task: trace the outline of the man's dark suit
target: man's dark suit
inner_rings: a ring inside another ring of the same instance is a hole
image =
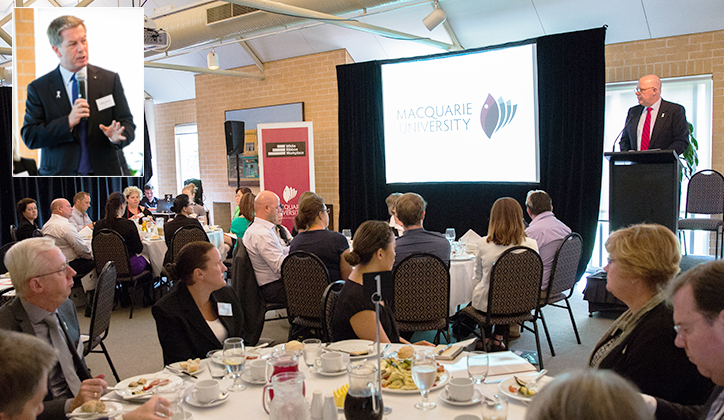
[[[177,289],[164,297],[152,307],[152,313],[156,323],[159,340],[163,351],[164,363],[167,364],[197,358],[205,358],[209,351],[222,348],[223,344],[216,337],[203,317],[187,287],[180,283]],[[226,329],[229,337],[244,337],[243,324],[243,314],[236,295],[230,287],[226,286],[212,293],[209,299],[216,311],[218,302],[230,303],[233,316],[219,316],[218,318]]]
[[[67,120],[72,108],[59,67],[32,82],[27,89],[26,112],[21,134],[26,146],[31,149],[42,149],[42,154],[39,175],[60,175],[73,176],[77,174],[81,151],[77,126],[71,131]],[[118,74],[89,64],[87,68],[88,90],[88,101],[90,108],[90,116],[87,121],[87,139],[91,164],[95,176],[122,176],[122,148],[133,142],[135,126]],[[127,138],[116,145],[111,142],[99,127],[99,124],[109,126],[114,119],[125,127],[122,135]],[[99,111],[96,100],[112,94],[115,106]]]
[[[724,392],[724,386],[715,386],[709,398],[703,406],[687,406],[671,403],[657,398],[656,420],[705,420],[712,405],[719,395]]]
[[[35,336],[35,331],[30,319],[22,305],[20,298],[16,298],[10,303],[5,305],[0,308],[0,330],[9,330],[29,334]],[[80,331],[75,306],[70,299],[66,299],[57,309],[58,316],[65,326],[75,348],[77,348],[80,337]],[[60,419],[65,420],[65,413],[64,413],[66,398],[60,398],[53,399],[49,390],[44,402],[44,411],[38,416],[38,420],[53,420]],[[86,370],[75,369],[81,381],[91,378]]]
[[[689,143],[689,132],[684,107],[678,104],[662,100],[659,109],[650,138],[649,149],[674,150],[679,154],[683,153],[688,147]],[[638,144],[637,129],[641,117],[645,118],[645,114],[642,114],[644,109],[643,105],[637,105],[629,109],[624,130],[620,142],[620,147],[621,151],[634,151],[638,150]]]

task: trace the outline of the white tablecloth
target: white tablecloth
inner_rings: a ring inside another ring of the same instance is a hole
[[[416,410],[413,405],[421,399],[420,393],[410,394],[390,394],[383,391],[382,396],[385,405],[392,408],[392,412],[384,418],[389,420],[413,418],[417,420],[434,419],[454,419],[457,415],[468,414],[473,414],[482,419],[482,404],[478,403],[474,405],[462,407],[450,405],[440,400],[440,389],[429,393],[429,399],[438,405],[435,409],[427,411]],[[263,385],[252,385],[244,383],[248,387],[243,391],[231,394],[226,402],[216,407],[202,409],[194,407],[184,403],[184,409],[193,413],[193,420],[224,420],[237,418],[266,420],[270,419],[262,407],[262,391]],[[306,396],[309,404],[314,391],[319,390],[325,394],[330,393],[349,381],[346,374],[338,377],[326,377],[311,372],[302,361],[300,367],[305,376]],[[467,377],[465,356],[459,356],[458,360],[452,363],[441,362],[451,373],[453,377]],[[514,420],[523,419],[525,415],[526,405],[520,401],[510,399],[508,403],[508,420]],[[476,387],[487,387],[492,394],[499,394],[497,382],[496,384],[476,385]],[[186,393],[190,392],[196,380],[183,376],[185,381],[184,386],[188,386]],[[210,379],[209,369],[205,369],[199,376],[200,379]],[[221,382],[222,391],[228,387],[231,381],[227,379]],[[511,375],[489,376],[489,378],[506,378]],[[133,409],[134,405],[128,404],[123,409]],[[339,410],[339,419],[344,419],[344,414]],[[113,401],[118,397],[112,396]],[[504,353],[509,356],[513,353]]]
[[[149,261],[152,273],[154,278],[160,276],[163,267],[163,263],[167,249],[165,239],[162,237],[158,239],[142,239],[143,249],[141,255]]]
[[[463,260],[452,260],[450,267],[450,316],[455,313],[458,305],[465,305],[471,301],[473,289],[475,285],[473,281],[474,262],[474,258]]]

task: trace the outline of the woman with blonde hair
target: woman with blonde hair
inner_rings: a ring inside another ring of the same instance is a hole
[[[662,291],[680,270],[679,265],[681,257],[678,241],[674,233],[664,226],[653,224],[639,224],[612,232],[605,244],[609,257],[605,270],[607,274],[607,289],[629,308],[612,325],[595,347],[589,361],[589,367],[613,370],[638,386],[643,393],[672,402],[688,405],[704,404],[713,386],[709,380],[701,376],[694,365],[688,360],[685,350],[675,346],[675,334],[672,310],[666,304]]]
[[[140,203],[142,192],[138,187],[130,186],[124,189],[123,194],[125,198],[126,207],[123,216],[127,219],[140,221],[141,218],[147,216],[152,216],[152,213],[146,208],[140,205]]]
[[[495,201],[491,210],[488,234],[478,242],[474,270],[474,281],[475,285],[472,298],[472,306],[479,311],[483,312],[487,311],[491,269],[500,255],[508,249],[520,245],[538,251],[536,240],[526,237],[521,204],[508,196]],[[492,331],[492,326],[486,328],[485,335],[490,346],[494,350],[505,350],[504,337],[509,331],[509,325],[495,325],[495,336],[491,335]]]

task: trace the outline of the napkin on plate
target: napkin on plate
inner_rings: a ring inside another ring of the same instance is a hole
[[[88,226],[84,226],[79,232],[79,234],[81,237],[85,237],[87,238],[92,237],[93,232]]]
[[[479,235],[471,229],[469,229],[464,235],[459,238],[459,241],[464,243],[467,244],[477,244],[477,243],[481,238],[481,236]]]

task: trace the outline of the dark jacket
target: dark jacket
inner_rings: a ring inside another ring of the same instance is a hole
[[[21,219],[18,225],[16,233],[18,242],[19,241],[37,236],[42,236],[42,233],[40,233],[40,227],[37,223],[37,219],[32,223],[27,219],[21,215]]]
[[[708,413],[713,403],[724,391],[724,386],[716,386],[704,405],[687,406],[673,403],[663,400],[657,398],[657,407],[655,415],[657,420],[705,420]]]

